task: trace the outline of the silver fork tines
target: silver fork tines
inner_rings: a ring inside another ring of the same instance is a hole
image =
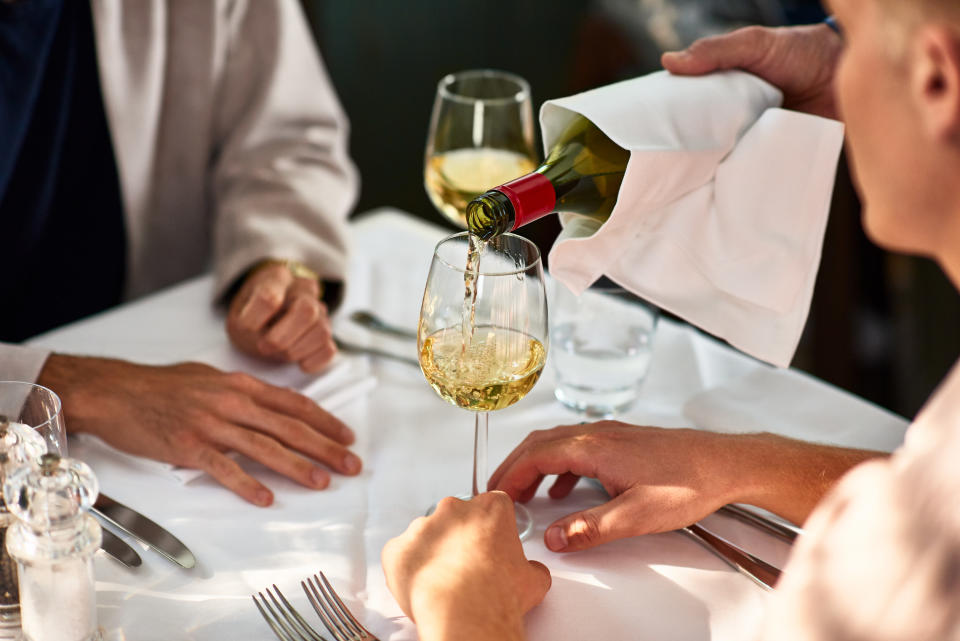
[[[267,588],[266,591],[269,601],[262,592],[252,595],[255,604],[263,617],[278,638],[282,641],[325,641],[327,640],[313,629],[287,600],[274,583],[273,590],[281,601]]]
[[[308,599],[327,629],[336,641],[380,641],[364,628],[350,612],[338,596],[323,573],[320,573],[301,582],[301,586],[306,594]]]

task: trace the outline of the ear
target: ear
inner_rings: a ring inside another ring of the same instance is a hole
[[[960,143],[960,37],[949,29],[936,25],[919,27],[914,36],[911,59],[910,90],[927,134],[933,139]]]

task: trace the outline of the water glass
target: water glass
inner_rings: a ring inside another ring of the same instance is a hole
[[[659,317],[659,309],[606,279],[602,280],[578,297],[561,283],[553,282],[551,303],[551,342],[553,346],[551,357],[557,380],[555,395],[564,405],[590,418],[608,418],[626,410],[635,402],[650,366],[654,337]]]
[[[30,383],[7,381],[0,381],[0,415],[11,422],[22,423],[36,430],[46,443],[47,451],[66,456],[66,436],[60,400],[56,394],[47,388]],[[6,551],[5,540],[7,528],[15,519],[0,501],[0,639],[20,639],[20,606],[18,579],[15,564]],[[0,483],[3,477],[2,468],[0,468]]]

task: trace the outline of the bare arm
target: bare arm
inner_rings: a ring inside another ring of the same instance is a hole
[[[575,551],[624,537],[677,529],[697,521],[726,504],[740,502],[760,506],[799,524],[803,522],[820,499],[846,471],[860,462],[883,454],[811,444],[768,434],[732,435],[684,429],[664,429],[636,426],[604,420],[595,424],[566,426],[532,433],[514,450],[492,475],[488,487],[504,491],[521,503],[531,499],[546,475],[558,475],[549,493],[555,499],[566,498],[581,476],[598,479],[612,497],[608,503],[562,517],[546,529],[545,542],[553,551]]]

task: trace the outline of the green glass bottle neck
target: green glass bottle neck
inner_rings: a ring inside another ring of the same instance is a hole
[[[542,173],[534,172],[507,183],[487,192],[470,203],[466,212],[469,229],[475,234],[486,240],[525,225],[554,211],[557,203],[557,199],[553,184]]]

